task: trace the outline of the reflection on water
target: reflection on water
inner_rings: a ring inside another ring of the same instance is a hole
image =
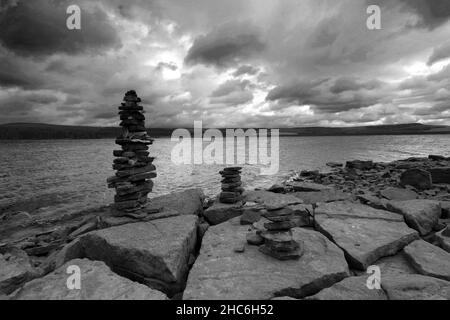
[[[111,166],[113,158],[112,151],[117,147],[112,139],[100,140],[56,140],[34,141],[0,141],[0,212],[8,210],[21,210],[33,212],[37,210],[51,211],[57,214],[85,209],[92,206],[112,203],[113,191],[106,188],[106,178],[114,174]],[[326,162],[342,162],[353,159],[384,161],[390,161],[415,156],[426,156],[430,154],[439,154],[450,155],[450,135],[415,136],[363,136],[341,137],[280,137],[279,173],[274,176],[260,176],[260,165],[250,164],[245,166],[242,176],[246,188],[266,187],[281,180],[293,170],[308,169],[326,169]],[[158,175],[152,196],[195,187],[202,187],[207,195],[214,196],[220,189],[220,177],[218,173],[223,165],[176,165],[171,162],[171,150],[176,143],[167,138],[156,139],[150,153],[156,157],[155,163]]]

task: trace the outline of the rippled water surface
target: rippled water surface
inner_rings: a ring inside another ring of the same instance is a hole
[[[59,140],[25,141],[0,141],[0,213],[9,210],[35,212],[39,210],[51,211],[57,214],[75,210],[82,210],[93,206],[112,203],[113,191],[106,187],[106,178],[114,174],[111,165],[113,159],[112,152],[117,147],[111,139],[102,140]],[[363,136],[341,137],[280,137],[279,172],[274,176],[261,176],[259,165],[246,165],[243,174],[243,179],[246,188],[266,187],[275,182],[279,182],[293,170],[310,169],[325,169],[327,161],[342,162],[353,159],[384,161],[390,161],[415,156],[426,156],[430,154],[439,154],[450,155],[450,135],[427,135],[423,136]],[[155,163],[158,174],[152,196],[193,187],[202,187],[207,195],[214,196],[220,189],[220,178],[218,172],[222,166],[214,165],[176,165],[171,162],[171,150],[176,143],[167,138],[156,139],[150,153],[156,157]]]

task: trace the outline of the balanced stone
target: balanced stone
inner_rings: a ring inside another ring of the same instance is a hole
[[[260,232],[261,237],[265,240],[263,245],[258,249],[263,253],[279,260],[294,260],[298,259],[302,256],[304,249],[303,243],[299,243],[294,240],[291,229],[296,227],[296,223],[292,220],[294,217],[293,212],[290,208],[285,208],[266,212],[264,215],[270,222],[264,223],[264,227],[267,231]]]
[[[242,194],[244,191],[242,184],[240,175],[242,167],[228,167],[223,169],[225,170],[218,172],[222,175],[221,186],[222,191],[219,196],[219,200],[221,203],[232,204],[238,203],[242,198]]]
[[[145,126],[145,117],[143,113],[143,107],[137,104],[142,101],[137,95],[135,91],[131,90],[126,93],[122,103],[119,107],[120,125],[122,128],[122,135],[116,138],[116,144],[121,145],[121,150],[114,150],[112,154],[116,157],[113,161],[113,168],[116,172],[115,176],[107,179],[108,187],[116,189],[116,194],[114,198],[114,207],[119,215],[125,214],[142,209],[146,205],[148,193],[152,191],[153,185],[152,179],[156,177],[155,168],[153,164],[154,158],[149,156],[148,148],[154,142],[147,133]]]

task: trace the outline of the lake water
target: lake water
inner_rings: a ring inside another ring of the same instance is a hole
[[[106,178],[114,174],[111,166],[113,158],[112,151],[117,148],[112,139],[95,140],[0,141],[0,213],[11,211],[28,211],[32,214],[39,210],[49,211],[58,214],[81,210],[96,206],[112,203],[113,190],[106,188]],[[386,162],[414,156],[426,156],[430,154],[450,155],[450,135],[416,135],[412,136],[361,136],[339,137],[280,137],[279,172],[275,176],[261,176],[259,165],[245,165],[242,177],[246,188],[267,187],[274,183],[279,182],[293,171],[305,169],[317,169],[326,170],[326,162],[343,162],[354,159],[371,160]],[[176,143],[167,138],[158,138],[155,142],[150,151],[156,157],[155,164],[157,168],[158,177],[154,180],[155,185],[152,196],[200,186],[208,196],[213,196],[220,191],[220,178],[218,171],[224,166],[214,165],[176,165],[171,162],[171,150]]]

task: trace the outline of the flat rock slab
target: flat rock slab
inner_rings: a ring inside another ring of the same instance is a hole
[[[204,299],[213,300],[223,299],[228,300],[266,300],[276,297],[287,296],[299,298],[314,294],[349,276],[348,267],[342,251],[335,245],[318,232],[299,228],[293,228],[293,238],[297,241],[303,241],[305,249],[303,256],[299,260],[287,261],[280,261],[259,252],[258,247],[246,245],[244,253],[235,253],[233,248],[245,242],[249,227],[240,225],[239,217],[222,224],[209,228],[203,239],[200,254],[190,272],[183,298],[194,300]]]
[[[225,204],[220,202],[219,199],[216,199],[212,206],[204,211],[203,215],[208,222],[212,225],[220,224],[235,217],[239,216],[243,214],[243,204],[240,200],[237,204]]]
[[[256,191],[249,191],[244,194],[245,200],[248,202],[254,202],[263,205],[266,209],[270,210],[274,210],[283,208],[289,205],[301,204],[302,202],[301,200],[293,195],[287,194],[279,194],[267,191],[258,190]]]
[[[8,295],[13,292],[26,282],[31,280],[35,278],[39,275],[37,271],[33,268],[29,259],[26,253],[22,251],[17,249],[13,249],[12,251],[4,254],[0,254],[0,294]]]
[[[450,300],[450,282],[443,280],[416,274],[414,275],[389,275],[382,278],[381,285],[390,300]]]
[[[60,268],[42,278],[36,279],[29,282],[14,295],[12,299],[21,300],[166,300],[167,298],[163,293],[151,289],[146,286],[122,277],[112,272],[108,266],[102,262],[98,261],[91,261],[87,259],[76,259],[68,262]],[[68,266],[76,266],[80,268],[80,289],[69,289],[67,284],[68,279],[73,272],[67,274]]]
[[[368,274],[367,276],[351,277],[345,279],[340,282],[335,284],[329,288],[323,290],[317,294],[308,298],[308,300],[387,300],[387,297],[385,293],[382,289],[369,289],[367,286],[367,280],[369,276]]]
[[[394,256],[390,256],[382,258],[373,264],[380,267],[382,277],[383,276],[387,275],[404,274],[418,274],[418,273],[411,264],[408,260],[404,252],[400,251],[399,253]]]
[[[328,190],[332,189],[332,187],[324,185],[308,182],[297,182],[293,181],[295,182],[288,182],[287,186],[298,192],[310,192]]]
[[[423,240],[418,240],[413,242],[404,248],[404,251],[411,263],[418,272],[425,275],[438,278],[449,281],[450,279],[450,253]]]
[[[449,253],[450,253],[450,227],[447,228],[435,234],[436,240],[440,247]]]
[[[428,200],[416,199],[418,200],[398,201],[390,201],[387,205],[387,207],[390,211],[398,213],[403,215],[407,224],[412,228],[418,231],[422,235],[426,235],[432,231],[434,227],[438,224],[441,214],[441,210],[440,203],[436,201]]]
[[[200,215],[203,211],[203,201],[205,197],[202,189],[190,189],[180,192],[176,192],[161,196],[153,198],[150,201],[152,207],[158,208],[162,207],[164,211],[176,211],[180,213],[180,215]]]
[[[188,264],[189,258],[194,252],[196,246],[198,217],[191,215],[185,215],[148,222],[130,224],[92,232],[81,237],[79,241],[82,247],[83,256],[90,259],[103,261],[117,273],[145,284],[157,290],[162,291],[170,296],[181,291],[184,286],[188,271]],[[79,247],[74,251],[80,251]]]
[[[394,200],[398,201],[409,200],[417,199],[418,198],[418,194],[411,190],[398,188],[390,187],[385,189],[380,192],[381,196],[389,200]]]
[[[323,215],[327,216],[331,218],[354,218],[382,220],[397,222],[404,222],[403,217],[399,214],[380,209],[376,209],[372,207],[358,203],[354,203],[349,201],[338,201],[340,202],[324,203],[320,203],[315,211],[315,215]]]
[[[345,251],[347,260],[354,269],[365,270],[374,262],[383,257],[394,255],[405,246],[418,238],[417,231],[409,228],[403,221],[402,217],[383,210],[378,210],[364,205],[345,202],[336,202],[327,204],[320,204],[315,213],[315,220],[316,228]]]
[[[372,264],[380,268],[381,276],[401,274],[417,274],[419,273],[415,270],[402,250],[400,252],[393,256],[384,257],[380,259]],[[365,275],[367,277],[370,275],[365,271],[354,270],[357,276],[361,276]]]
[[[352,196],[351,195],[338,190],[332,189],[321,190],[323,191],[311,192],[297,192],[293,193],[294,196],[302,200],[304,204],[309,204],[318,203],[325,202],[323,203],[331,202],[347,200],[350,200]]]
[[[440,203],[442,210],[442,216],[440,216],[444,219],[449,219],[450,217],[450,201],[441,201]]]

